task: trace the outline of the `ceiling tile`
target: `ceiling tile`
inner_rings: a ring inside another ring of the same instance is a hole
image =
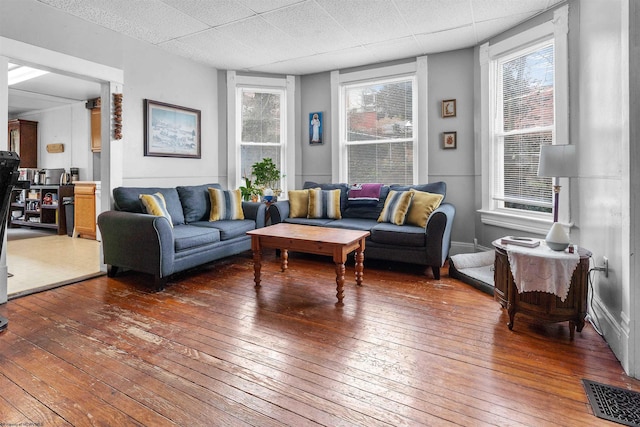
[[[488,39],[493,37],[511,28],[524,21],[529,17],[525,14],[518,14],[516,15],[476,23],[475,27],[478,40],[478,43],[481,43]]]
[[[216,28],[220,34],[224,35],[230,38],[252,50],[253,54],[259,57],[259,62],[275,62],[307,55],[309,51],[305,46],[266,21],[260,15],[255,17]]]
[[[387,1],[353,0],[346,2],[342,0],[315,0],[317,4],[325,10],[336,21],[362,44],[367,44],[392,39],[405,37],[411,34],[411,32],[400,15],[393,2]]]
[[[469,43],[470,40],[475,40],[475,29],[470,25],[465,27],[454,30],[442,31],[436,33],[417,35],[416,38],[422,47],[423,51],[427,54],[456,50],[469,47],[476,43]]]
[[[303,2],[287,8],[282,9],[262,15],[266,21],[275,26],[307,47],[310,53],[320,53],[352,47],[358,44],[357,40],[336,22],[320,7],[314,2]]]
[[[238,2],[243,4],[252,10],[257,13],[262,13],[282,8],[288,6],[303,2],[309,0],[238,0]]]
[[[469,6],[471,0],[449,0],[445,1],[437,0],[394,0],[400,12],[407,24],[410,30],[415,34],[431,33],[466,26],[472,23],[472,15]]]
[[[399,39],[397,39],[370,44],[365,46],[368,49],[373,53],[379,62],[387,61],[406,58],[419,56],[425,53],[424,52],[423,48],[413,36],[410,36]]]
[[[474,21],[478,22],[506,17],[513,14],[532,13],[538,13],[544,10],[547,6],[548,0],[520,0],[516,1],[510,0],[470,0],[472,5]]]
[[[253,11],[238,1],[236,0],[216,0],[215,2],[204,0],[160,0],[163,2],[184,13],[194,17],[211,26],[216,26],[240,20],[255,15]]]

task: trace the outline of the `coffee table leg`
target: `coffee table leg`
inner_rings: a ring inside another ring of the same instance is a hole
[[[287,270],[288,266],[288,250],[286,249],[282,249],[281,252],[281,271],[283,272]]]
[[[260,287],[261,279],[261,265],[262,251],[258,237],[252,236],[252,245],[254,268],[254,280],[256,288]]]
[[[363,281],[364,261],[364,253],[362,250],[358,249],[356,252],[355,259],[355,272],[356,284],[360,286],[361,286]]]
[[[344,278],[345,270],[345,263],[336,262],[336,279],[337,289],[336,287],[337,292],[336,296],[338,300],[338,304],[342,304],[344,296],[344,288],[345,276]]]

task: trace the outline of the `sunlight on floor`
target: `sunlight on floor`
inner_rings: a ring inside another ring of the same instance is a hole
[[[12,275],[8,279],[8,297],[12,298],[37,291],[43,290],[100,275],[100,241],[55,235],[51,236],[12,241],[8,243],[7,258],[8,271]]]

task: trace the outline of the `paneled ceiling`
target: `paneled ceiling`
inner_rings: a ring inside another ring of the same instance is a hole
[[[220,69],[301,75],[459,49],[473,46],[563,1],[559,0],[38,0],[41,2],[101,26],[160,47],[168,51]]]
[[[37,0],[43,3],[90,22],[159,47],[167,51],[219,69],[269,73],[302,75],[448,51],[474,46],[564,1],[560,0]],[[85,99],[99,95],[99,86],[53,74],[49,74],[11,87],[9,111],[13,115],[32,109],[37,97],[40,106],[59,102],[77,102],[75,98]]]

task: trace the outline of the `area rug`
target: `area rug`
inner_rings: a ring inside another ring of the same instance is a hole
[[[616,387],[603,384],[584,379],[582,379],[584,388],[594,413],[597,417],[624,425],[634,427],[640,427],[640,393],[627,390],[623,388]]]

